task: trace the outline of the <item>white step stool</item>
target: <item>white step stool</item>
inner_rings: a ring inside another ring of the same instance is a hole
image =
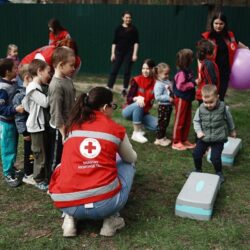
[[[177,198],[175,208],[175,215],[182,217],[185,217],[193,219],[202,220],[210,220],[212,215],[213,207],[217,193],[220,187],[219,176],[214,174],[203,173],[199,173],[193,172],[189,176]]]
[[[233,166],[235,157],[240,149],[242,148],[242,140],[238,138],[236,138],[228,137],[228,141],[224,144],[224,148],[222,152],[221,161],[222,159],[222,165],[225,166]],[[209,149],[207,156],[207,161],[211,163],[210,159],[211,155],[211,149]]]

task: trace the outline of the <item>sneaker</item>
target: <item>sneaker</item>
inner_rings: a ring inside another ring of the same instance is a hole
[[[24,175],[23,179],[22,177],[22,182],[27,183],[25,184],[36,185],[37,184],[33,178],[33,174],[29,175]]]
[[[185,174],[186,179],[187,178],[191,175],[190,174],[195,172],[198,173],[202,173],[203,172],[202,169],[196,169],[192,170]]]
[[[127,89],[123,89],[121,92],[122,97],[126,97],[127,95]]]
[[[21,169],[15,169],[15,178],[19,179],[17,180],[22,180],[22,179],[24,175],[24,171]]]
[[[169,144],[167,145],[170,145],[172,141],[166,137],[164,137],[163,140],[168,142]]]
[[[188,149],[192,149],[196,147],[196,144],[192,144],[192,143],[188,141],[184,141],[186,142],[183,142],[183,145]]]
[[[187,150],[187,147],[185,146],[180,142],[178,143],[173,143],[172,145],[172,149],[182,151]]]
[[[5,180],[7,184],[11,187],[16,187],[20,185],[21,183],[21,181],[16,178],[14,178],[10,175],[6,175],[8,176],[5,176]]]
[[[36,187],[41,190],[43,191],[47,191],[48,189],[48,184],[44,182],[39,182],[41,183],[35,183],[35,187]]]
[[[143,136],[141,132],[135,131],[134,131],[131,138],[132,140],[140,143],[146,143],[148,141],[146,137]]]
[[[75,221],[73,217],[67,214],[65,214],[64,219],[64,221],[62,225],[63,232],[63,236],[66,237],[75,237],[76,235],[76,230]]]
[[[113,236],[119,228],[120,229],[121,229],[126,226],[125,225],[124,219],[121,217],[116,216],[112,216],[103,220],[103,225],[100,231],[100,235],[105,236]]]
[[[140,133],[140,134],[144,136],[146,133],[144,130],[137,131]]]
[[[217,174],[220,178],[220,179],[219,182],[220,180],[220,185],[224,183],[225,181],[225,179],[222,173],[223,172],[216,172],[216,176]]]
[[[168,139],[167,139],[161,138],[163,139],[156,139],[154,143],[156,145],[157,145],[165,147],[171,144],[171,141]]]

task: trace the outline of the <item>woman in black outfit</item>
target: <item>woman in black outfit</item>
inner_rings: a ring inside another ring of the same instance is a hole
[[[123,23],[116,28],[112,45],[111,52],[111,57],[112,67],[107,86],[110,89],[112,89],[116,79],[118,72],[123,62],[124,64],[124,77],[122,95],[126,96],[130,78],[131,72],[132,63],[137,60],[137,55],[139,44],[139,36],[138,31],[136,27],[132,25],[132,16],[130,12],[127,11],[122,14],[122,19]]]

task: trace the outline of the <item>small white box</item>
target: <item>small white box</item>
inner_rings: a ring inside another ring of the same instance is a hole
[[[202,220],[210,220],[213,211],[213,207],[216,197],[218,191],[220,187],[219,176],[214,174],[192,172],[183,187],[176,200],[175,211],[175,215],[182,217],[185,217],[193,219]]]
[[[224,144],[224,148],[222,152],[221,161],[222,159],[222,165],[225,166],[233,166],[235,157],[239,151],[242,147],[242,141],[240,138],[236,138],[228,137],[228,141]],[[207,156],[207,161],[211,163],[210,159],[211,155],[211,149],[209,149]]]

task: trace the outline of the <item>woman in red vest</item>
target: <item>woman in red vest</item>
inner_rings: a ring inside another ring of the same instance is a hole
[[[223,101],[227,90],[233,58],[237,48],[247,48],[245,45],[237,41],[235,37],[233,32],[228,31],[228,25],[226,16],[220,12],[213,16],[211,23],[211,30],[206,32],[202,33],[202,38],[207,39],[211,41],[215,44],[214,57],[216,64],[218,65],[220,77],[220,87],[219,92],[220,100]]]
[[[122,112],[123,117],[129,120],[132,120],[133,124],[134,131],[131,138],[133,140],[140,143],[144,143],[148,141],[144,135],[143,126],[148,129],[152,131],[156,131],[158,121],[157,118],[149,114],[149,110],[152,108],[154,100],[154,91],[155,80],[153,76],[153,69],[155,65],[154,61],[150,59],[146,59],[143,63],[142,68],[142,74],[133,78],[130,83],[130,88],[127,97],[127,103],[125,107]]]
[[[71,38],[69,32],[60,24],[59,20],[53,18],[49,20],[48,24],[49,32],[50,30],[49,37],[49,45],[58,45],[59,42],[65,39]]]
[[[75,71],[73,77],[79,72],[81,65],[81,60],[79,56],[78,55],[78,51],[76,43],[73,39],[69,38],[70,39],[65,39],[59,42],[58,42],[57,46],[53,45],[47,45],[37,49],[27,55],[21,60],[20,65],[26,64],[30,64],[32,60],[37,59],[43,60],[44,61],[52,67],[52,56],[56,48],[59,47],[65,46],[70,48],[74,50],[76,58],[75,67]]]
[[[80,95],[71,113],[66,129],[67,136],[64,144],[61,163],[55,170],[51,178],[49,189],[50,194],[55,206],[60,209],[66,214],[63,225],[63,236],[68,237],[76,236],[76,230],[75,219],[104,219],[103,226],[99,234],[105,236],[113,236],[117,230],[125,226],[124,219],[119,216],[119,211],[123,208],[127,201],[132,184],[135,171],[134,164],[137,158],[137,154],[133,149],[130,143],[124,127],[118,124],[111,119],[112,114],[117,105],[112,102],[113,96],[111,91],[103,87],[95,87],[87,94]]]

